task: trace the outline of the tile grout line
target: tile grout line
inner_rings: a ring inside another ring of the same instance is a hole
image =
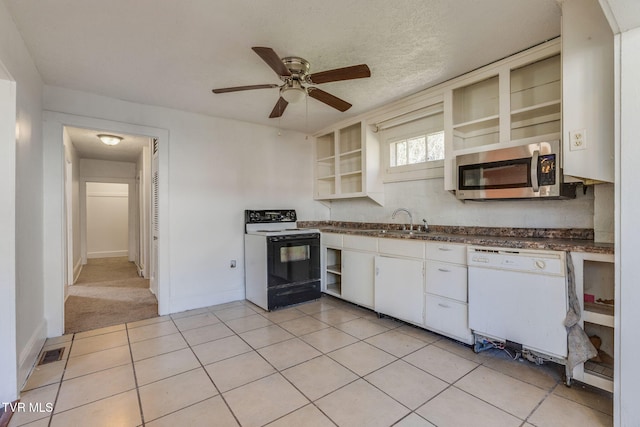
[[[504,372],[491,366],[486,365],[487,361],[482,361],[478,362],[465,357],[459,355],[455,352],[448,350],[450,349],[445,348],[435,345],[435,346],[442,350],[475,363],[478,365],[464,375],[456,380],[452,383],[447,382],[448,386],[437,394],[433,396],[428,400],[420,405],[418,408],[422,406],[452,387],[463,392],[468,395],[480,400],[491,406],[496,408],[503,412],[520,419],[519,417],[514,415],[507,411],[488,402],[487,402],[480,398],[459,388],[459,387],[454,385],[456,383],[468,375],[472,372],[478,369],[479,366],[483,366],[496,372],[502,374],[511,378],[518,379],[518,378]],[[386,353],[391,354],[385,351],[384,349],[376,347],[375,345],[368,343],[365,340],[375,336],[383,334],[397,329],[402,326],[394,328],[388,328],[382,324],[387,330],[363,339],[361,339],[352,335],[347,332],[342,330],[331,324],[327,324],[329,328],[333,328],[357,339],[357,341],[348,345],[331,350],[336,351],[347,346],[355,344],[359,342],[364,342]],[[235,415],[213,381],[213,380],[206,369],[205,366],[195,353],[191,345],[184,337],[183,332],[178,327],[178,332],[185,341],[187,346],[186,348],[189,348],[199,362],[201,368],[205,369],[205,372],[211,381],[233,416],[238,421]],[[275,372],[280,374],[298,391],[304,396],[304,394],[283,375],[281,371],[271,364],[259,351],[259,349],[254,348],[235,331],[231,328],[231,332],[240,339],[248,345],[252,350],[250,351],[256,352],[267,363],[274,368]],[[143,417],[141,401],[139,393],[139,388],[135,374],[135,363],[133,359],[131,344],[128,333],[129,331],[128,325],[125,324],[125,329],[127,330],[127,334],[129,349],[130,357],[132,362],[136,387],[136,391],[138,392],[138,398],[139,406],[141,413],[141,417]],[[425,345],[401,357],[393,355],[397,359],[365,375],[369,375],[399,360],[403,360],[403,358],[420,350],[431,345],[433,345],[440,340],[436,340],[428,343],[424,341],[423,342]],[[357,378],[355,380],[348,383],[329,393],[328,394],[332,393],[358,380],[358,379],[362,379],[366,382],[404,407],[407,407],[400,402],[399,402],[385,392],[369,382],[368,380],[354,372]],[[553,391],[557,389],[558,385],[557,379],[556,384],[550,389],[531,412],[525,419],[521,425],[527,422],[526,420],[530,418],[531,416],[549,396],[553,394]],[[61,390],[61,386],[63,382],[64,375],[66,372],[66,368],[69,362],[69,357],[67,357],[63,371],[63,375],[58,383],[58,387],[56,395],[56,401],[54,404],[54,409],[59,396]],[[294,339],[298,339],[315,349],[321,353],[321,355],[328,355],[326,353],[303,340],[300,335],[292,334],[294,336],[281,342],[289,341]],[[319,312],[313,313],[304,313],[298,319],[306,317],[314,319],[323,323],[326,323],[321,320],[314,317],[326,309]],[[324,396],[312,401],[308,398],[309,402],[328,418],[332,422],[334,421],[318,407],[315,403],[317,401],[324,397]],[[207,311],[200,313],[194,313],[192,316],[195,316],[210,313],[216,317],[214,312],[209,307]],[[588,406],[569,398],[558,396],[570,402],[577,403],[588,408]],[[165,337],[171,334],[167,334],[156,337],[150,338],[138,342],[142,342],[147,340]],[[192,404],[179,409],[177,411],[171,412],[173,413],[178,411],[192,406],[202,402],[196,402]],[[353,372],[348,368],[340,363],[341,362],[336,361],[329,356],[328,357],[351,372]],[[538,386],[527,381],[524,381],[524,383],[538,388],[543,389]],[[413,410],[409,409],[410,413],[401,419],[403,419],[408,416],[412,413],[416,413],[417,416],[422,417]],[[285,417],[291,413],[294,412],[300,408],[298,408],[280,417],[275,420]],[[362,319],[372,321],[360,315],[357,319],[351,319],[353,320]],[[413,336],[402,331],[397,332],[408,336],[414,338]],[[70,342],[71,346],[73,346],[73,344],[76,340],[75,335]],[[246,305],[241,304],[228,308],[241,307],[245,307]],[[173,321],[174,325],[177,327],[175,321],[172,317],[168,316],[169,320]],[[289,332],[289,331],[281,327],[279,323],[272,322],[272,323]],[[49,419],[49,426],[52,423],[53,413]],[[223,325],[227,326],[225,321],[218,318]],[[250,329],[249,331],[245,331],[242,333],[263,328],[264,327],[258,327],[260,328]],[[340,305],[339,306],[331,307],[331,309],[341,309]],[[406,361],[405,362],[421,370],[422,369]],[[302,336],[311,334],[319,331],[315,331],[302,335]],[[298,364],[288,367],[284,370],[300,365]],[[309,360],[312,360],[321,356],[319,355]],[[607,415],[605,412],[598,410],[597,411]],[[263,315],[263,313],[256,312],[256,314]],[[186,318],[191,316],[185,316],[179,318]],[[140,325],[143,326],[148,326],[153,325],[153,323],[149,325]],[[262,316],[268,320],[270,319],[265,316]],[[210,325],[205,325],[203,327],[212,326]],[[196,328],[187,329],[187,330],[197,329]],[[217,341],[216,340],[207,341],[207,342]],[[240,318],[234,319],[227,319],[230,320],[235,320]],[[142,420],[144,426],[144,417]],[[71,351],[71,348],[70,346],[69,355]],[[308,405],[303,405],[301,408],[304,407]],[[166,414],[162,417],[169,415],[170,414]],[[166,354],[171,352],[163,353],[161,354]],[[299,364],[306,363],[307,362],[302,362]],[[99,336],[104,334],[94,335]],[[433,375],[428,372],[427,374]],[[90,336],[85,338],[91,338]],[[164,323],[162,322],[156,322],[159,323]],[[217,361],[213,363],[220,362]],[[269,422],[276,421],[273,420]],[[156,355],[151,357],[158,356]],[[76,378],[83,377],[81,376]],[[225,360],[230,358],[226,358]],[[251,309],[250,307],[247,308]]]
[[[327,396],[356,382],[359,380],[363,380],[396,402],[410,411],[408,415],[413,412],[410,408],[390,396],[385,392],[369,382],[361,375],[331,357],[328,353],[334,352],[346,347],[362,342],[393,356],[396,360],[382,366],[367,374],[368,375],[389,365],[401,359],[400,358],[368,343],[364,340],[394,330],[386,327],[386,330],[362,339],[358,337],[340,329],[336,326],[325,322],[315,316],[327,309],[314,313],[304,313],[307,315],[300,318],[308,317],[328,325],[328,327],[301,335],[294,335],[294,337],[301,340],[322,354],[299,364],[286,368],[285,370],[324,356],[328,358],[356,376],[355,379],[313,400],[312,400],[294,384],[279,370],[261,355],[258,351],[253,349],[268,363],[288,382],[299,392],[310,401],[310,403],[315,407],[332,422],[337,425],[335,421],[318,406],[316,402]],[[357,341],[338,348],[334,349],[329,352],[325,352],[309,343],[302,338],[303,336],[326,330],[332,328],[355,338]],[[298,408],[272,421],[283,418],[299,409]],[[360,319],[369,320],[361,316],[349,321],[354,321]],[[337,306],[331,309],[339,309]],[[340,323],[348,323],[348,321]]]
[[[144,427],[145,425],[144,413],[140,394],[140,390],[137,377],[135,363],[134,363],[130,340],[129,335],[129,329],[127,324],[125,322],[125,328],[127,336],[127,340],[132,368],[137,399],[138,401],[139,409],[141,420],[141,426]]]
[[[263,356],[258,350],[253,348],[251,345],[238,335],[238,337],[244,341],[248,345],[268,364],[276,371],[273,375],[278,374],[297,391],[310,402],[306,404],[270,421],[266,424],[270,424],[287,416],[309,405],[313,405],[321,413],[331,422],[336,426],[339,426],[334,420],[319,407],[314,403],[322,397],[312,400],[294,384],[276,367]],[[298,339],[320,352],[321,354],[308,360],[284,369],[286,370],[326,355],[324,352],[314,347],[310,344],[300,338],[300,336],[289,331],[281,327],[283,329],[292,334],[294,339]],[[306,317],[314,319],[323,323],[321,320],[315,318],[310,314],[302,312],[305,314],[297,319],[290,319],[293,320],[301,319]],[[358,380],[356,379],[353,381],[349,382],[349,384]],[[260,379],[252,381],[252,382],[259,381]],[[320,330],[328,329],[326,327]],[[310,333],[318,332],[319,331],[309,332]],[[333,327],[330,324],[329,327]],[[240,387],[239,385],[236,389]]]
[[[174,325],[178,330],[182,338],[185,342],[192,353],[200,365],[200,367],[208,377],[220,397],[231,414],[234,418],[240,427],[241,424],[238,418],[230,406],[220,390],[211,377],[211,376],[198,356],[186,338],[184,337],[183,332],[175,323],[175,319],[171,318],[171,320],[174,324]],[[177,410],[169,414],[166,414],[159,418],[158,419],[169,415],[189,407],[203,402],[214,397],[216,397],[212,396],[199,402],[193,403],[193,404]],[[212,311],[207,309],[207,312],[211,314],[217,318],[222,323],[227,327],[229,327]],[[236,332],[232,330],[234,333]]]
[[[69,354],[67,356],[63,370],[60,380],[58,384],[58,388],[56,392],[56,396],[53,403],[53,408],[51,413],[49,417],[48,427],[50,427],[52,422],[57,403],[64,378],[68,364],[70,358],[71,350],[75,341],[75,333],[70,342],[69,350]]]

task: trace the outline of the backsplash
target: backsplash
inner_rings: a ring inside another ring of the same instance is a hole
[[[346,221],[380,223],[409,223],[409,217],[401,212],[392,221],[391,216],[394,210],[401,207],[407,208],[413,216],[413,223],[422,225],[422,218],[426,219],[428,224],[436,224],[446,226],[517,228],[594,228],[594,197],[593,188],[589,187],[586,194],[583,194],[582,187],[578,187],[576,200],[542,200],[463,202],[456,199],[454,195],[445,190],[442,178],[385,184],[385,205],[381,206],[368,199],[349,199],[332,201],[330,219],[334,221]]]

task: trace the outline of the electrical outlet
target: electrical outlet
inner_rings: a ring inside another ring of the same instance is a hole
[[[585,150],[587,147],[586,129],[582,129],[569,132],[570,144],[570,151]]]
[[[236,268],[236,260],[231,260],[230,263],[230,268]]]

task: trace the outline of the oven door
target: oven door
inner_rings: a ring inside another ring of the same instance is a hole
[[[289,284],[308,282],[320,279],[320,237],[318,233],[276,236],[267,237],[268,279],[267,283],[269,288]]]

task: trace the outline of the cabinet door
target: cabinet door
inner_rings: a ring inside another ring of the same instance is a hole
[[[342,250],[342,297],[346,300],[372,309],[374,305],[374,261],[375,255],[372,253],[368,253]]]
[[[380,256],[375,256],[375,280],[374,307],[375,311],[415,324],[423,324],[424,298],[424,262],[419,260],[396,258]]]

